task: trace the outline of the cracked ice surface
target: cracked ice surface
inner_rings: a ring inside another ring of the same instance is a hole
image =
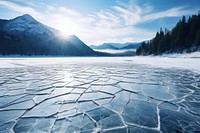
[[[112,62],[108,61],[97,61],[93,59],[85,61],[76,58],[72,59],[63,59],[62,61],[54,63],[41,63],[39,59],[27,59],[37,65],[19,63],[19,60],[12,60],[12,63],[17,66],[8,68],[4,67],[0,68],[0,132],[6,133],[9,132],[23,133],[30,132],[46,132],[87,133],[133,133],[137,132],[144,133],[191,132],[200,132],[200,75],[192,71],[175,68],[171,69],[157,68],[150,66],[136,64],[130,60],[114,61],[118,58],[113,58]]]

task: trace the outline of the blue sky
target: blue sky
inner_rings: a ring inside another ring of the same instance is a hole
[[[11,19],[24,14],[30,14],[37,20],[44,24],[59,30],[64,34],[75,34],[88,45],[96,45],[101,44],[105,42],[117,42],[121,43],[126,42],[137,42],[149,39],[151,39],[160,28],[161,27],[170,29],[173,28],[178,21],[183,15],[188,16],[197,13],[200,8],[200,0],[133,0],[0,0],[0,19]]]

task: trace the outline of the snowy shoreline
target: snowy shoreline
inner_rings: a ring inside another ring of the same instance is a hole
[[[181,54],[177,53],[167,54],[162,54],[161,57],[165,57],[176,58],[200,58],[200,51],[196,51],[198,52],[186,53],[179,53]]]
[[[45,65],[62,64],[66,65],[71,64],[78,64],[91,63],[96,63],[97,65],[100,63],[106,63],[110,64],[115,63],[119,63],[119,65],[125,63],[130,63],[144,65],[150,66],[155,68],[162,68],[173,69],[171,68],[186,69],[195,72],[200,73],[200,58],[182,57],[184,56],[178,57],[179,56],[174,57],[156,56],[137,56],[133,57],[85,57],[41,57],[43,58],[37,57],[33,57],[29,58],[23,57],[10,57],[0,58],[0,68],[6,68],[21,67],[40,66]]]

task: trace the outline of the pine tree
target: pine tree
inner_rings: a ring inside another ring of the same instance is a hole
[[[195,44],[198,45],[200,45],[200,29],[199,29],[196,34]]]
[[[185,16],[182,17],[182,18],[171,31],[168,31],[166,28],[163,32],[162,28],[160,28],[160,32],[157,32],[154,38],[147,43],[146,45],[142,45],[140,48],[139,46],[140,52],[141,50],[140,54],[157,54],[162,53],[167,51],[170,52],[175,52],[191,48],[195,44],[199,46],[200,44],[200,11],[198,15],[194,15],[188,18],[188,21],[187,21]]]

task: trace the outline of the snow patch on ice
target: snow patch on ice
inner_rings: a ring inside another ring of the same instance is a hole
[[[161,57],[165,57],[178,58],[200,58],[200,51],[196,51],[198,52],[186,53],[182,54],[180,53],[166,54],[161,55]]]
[[[173,68],[185,69],[190,70],[195,72],[200,73],[200,58],[185,58],[177,57],[176,55],[176,58],[164,57],[133,57],[133,62],[137,64],[148,65],[152,66],[153,67],[170,68],[170,69]]]

